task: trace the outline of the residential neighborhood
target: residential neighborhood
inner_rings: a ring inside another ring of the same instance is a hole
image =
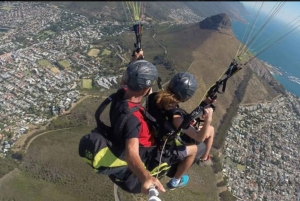
[[[101,26],[113,26],[113,22],[102,22],[96,26],[90,23],[86,17],[64,11],[50,5],[32,2],[4,2],[0,14],[1,17],[7,19],[0,22],[0,27],[8,27],[1,33],[0,44],[0,138],[0,152],[6,153],[20,136],[28,132],[30,125],[46,125],[51,116],[63,114],[67,110],[84,95],[80,93],[82,79],[87,77],[93,79],[100,88],[107,89],[117,85],[118,79],[122,74],[117,72],[107,73],[107,68],[95,59],[90,59],[95,55],[87,56],[87,50],[93,49],[92,41],[100,39],[102,35],[106,35],[110,33],[101,31]],[[112,58],[118,63],[119,57],[124,58],[119,53],[124,51],[120,45],[116,44],[114,46],[103,48],[102,52],[109,54],[114,51],[117,55]],[[60,29],[57,23],[70,20],[69,30]],[[47,30],[47,27],[52,27],[56,26],[56,31]],[[115,29],[114,35],[122,32]],[[24,29],[24,27],[30,27],[30,29]]]
[[[299,167],[300,157],[300,151],[299,149],[300,139],[299,135],[300,131],[300,98],[289,93],[288,96],[282,96],[270,102],[251,106],[240,106],[238,113],[233,121],[226,140],[224,149],[225,161],[223,167],[223,173],[228,179],[228,189],[240,200],[270,200],[274,201],[291,200],[300,200],[300,171]]]
[[[191,9],[186,8],[184,9],[171,9],[171,14],[168,16],[176,20],[176,24],[188,24],[192,23],[199,22],[205,18],[199,16],[192,11]]]

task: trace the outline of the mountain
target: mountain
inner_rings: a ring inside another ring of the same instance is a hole
[[[228,15],[224,13],[220,14],[209,17],[206,18],[199,23],[200,28],[205,29],[211,29],[215,30],[224,29],[231,29],[231,22]]]
[[[154,22],[171,21],[175,21],[170,15],[174,10],[179,9],[190,9],[196,14],[203,18],[207,17],[221,13],[226,13],[231,19],[238,20],[243,20],[241,14],[247,12],[244,7],[242,3],[238,2],[171,2],[162,2],[140,1],[142,2],[137,2],[144,10],[145,17]],[[91,2],[87,3],[79,1],[67,2],[60,2],[50,1],[49,3],[56,5],[68,10],[99,19],[104,20],[114,20],[126,22],[130,22],[133,21],[132,16],[132,7],[130,6],[130,2],[115,2],[105,1]]]
[[[199,2],[189,1],[184,3],[186,5],[196,13],[204,17],[208,17],[222,13],[226,13],[230,18],[230,19],[244,21],[244,19],[240,16],[244,13],[248,13],[241,2],[220,2],[222,1],[216,2]]]

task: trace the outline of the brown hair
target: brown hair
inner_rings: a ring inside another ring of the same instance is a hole
[[[176,95],[172,94],[169,90],[162,90],[160,91],[159,91],[157,95],[156,94],[157,99],[156,103],[160,109],[167,109],[171,104],[175,104],[181,102],[174,96]]]

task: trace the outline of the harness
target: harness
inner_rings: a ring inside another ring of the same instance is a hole
[[[155,117],[156,120],[159,127],[156,132],[157,144],[159,150],[164,150],[165,157],[170,157],[170,155],[174,153],[168,148],[172,146],[172,144],[176,144],[175,149],[177,151],[176,147],[179,146],[189,143],[194,143],[196,142],[186,135],[182,135],[181,130],[176,133],[173,133],[177,130],[176,129],[173,125],[173,117],[175,114],[179,114],[184,120],[187,114],[185,111],[177,106],[177,107],[167,110],[163,110],[157,107],[156,102],[156,98],[157,92],[150,94],[147,98],[146,106],[147,110],[151,116]],[[169,140],[170,134],[174,134],[174,138],[170,139]],[[166,146],[164,149],[164,145]]]

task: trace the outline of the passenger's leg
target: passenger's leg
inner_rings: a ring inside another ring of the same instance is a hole
[[[206,144],[203,142],[202,142],[198,144],[197,147],[197,154],[196,154],[194,163],[196,163],[201,157],[202,156],[203,156],[206,151]]]
[[[211,126],[209,128],[209,136],[208,134],[206,141],[205,139],[206,149],[205,153],[200,157],[202,158],[200,159],[207,160],[212,146],[214,138],[214,128],[215,127]]]
[[[197,151],[197,146],[195,145],[188,145],[186,146],[187,156],[180,162],[179,162],[176,173],[175,172],[174,178],[179,179],[181,178],[186,171],[190,168],[193,163],[194,162]]]
[[[194,145],[187,145],[185,150],[187,150],[187,153],[185,157],[184,158],[182,153],[184,153],[183,151],[179,152],[179,160],[182,156],[183,157],[183,161],[182,159],[178,164],[173,164],[177,166],[177,170],[173,177],[169,182],[167,185],[170,190],[172,190],[176,188],[186,186],[189,180],[189,179],[188,175],[184,175],[184,174],[191,166],[194,163],[202,156],[205,151],[206,146],[203,142],[197,145],[193,144]]]

